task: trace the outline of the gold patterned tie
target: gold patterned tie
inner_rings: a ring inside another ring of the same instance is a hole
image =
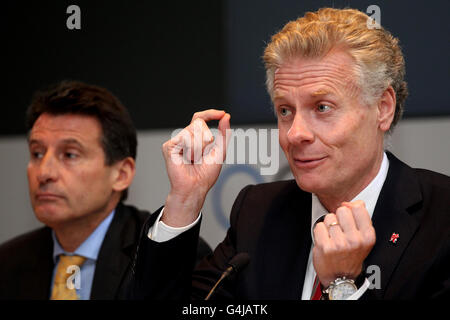
[[[72,281],[68,281],[70,276],[77,277],[81,276],[77,271],[81,265],[85,262],[86,258],[85,257],[77,256],[76,255],[72,256],[60,255],[59,260],[54,278],[54,282],[52,291],[51,300],[78,300],[78,297],[76,293],[76,285],[74,286]],[[75,278],[75,284],[78,282]]]

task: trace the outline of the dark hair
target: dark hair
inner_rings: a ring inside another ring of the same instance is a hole
[[[97,86],[87,84],[77,81],[62,81],[43,90],[36,91],[33,96],[31,104],[27,110],[26,121],[26,126],[28,133],[40,115],[45,113],[53,115],[72,114],[86,115],[95,117],[100,123],[102,128],[102,133],[101,144],[105,154],[105,164],[109,166],[129,156],[136,160],[137,148],[137,139],[136,130],[133,124],[130,116],[127,110],[118,99],[110,92],[104,88]],[[128,194],[128,190],[124,190],[121,197],[121,201],[125,200]]]

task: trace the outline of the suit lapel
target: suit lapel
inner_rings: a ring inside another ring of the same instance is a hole
[[[42,296],[45,300],[49,299],[52,288],[51,287],[51,282],[53,274],[54,263],[53,262],[53,240],[51,237],[51,232],[49,227],[48,232],[49,235],[46,240],[48,244],[42,247],[39,256],[44,258],[36,266],[36,274],[41,274],[40,279],[35,279],[32,281],[36,283],[36,296]]]
[[[262,254],[262,271],[260,281],[260,291],[262,299],[282,299],[297,300],[301,298],[302,290],[311,243],[310,231],[311,207],[311,195],[300,190],[294,182],[294,186],[287,198],[285,196],[279,204],[278,200],[269,211],[263,231],[264,239],[260,244],[259,250]]]
[[[48,227],[44,227],[40,232],[39,237],[34,242],[32,251],[26,253],[30,258],[29,263],[23,264],[17,272],[17,290],[20,294],[20,298],[25,299],[47,300],[50,296],[52,274],[54,265],[53,262],[53,241],[51,235],[51,229]],[[39,247],[36,249],[35,245]]]
[[[370,291],[378,299],[383,298],[388,288],[393,274],[402,256],[410,241],[413,237],[420,223],[420,215],[415,212],[422,199],[419,183],[413,170],[388,152],[390,163],[388,174],[377,202],[372,219],[376,234],[376,244],[365,261],[366,267],[373,266],[379,267],[381,279],[379,289]],[[394,233],[398,235],[397,241],[391,241],[391,238]]]
[[[120,293],[127,270],[129,268],[134,246],[136,242],[136,235],[139,234],[139,226],[135,223],[131,212],[121,203],[117,206],[114,218],[106,234],[99,253],[91,291],[91,300],[107,300],[116,299]]]

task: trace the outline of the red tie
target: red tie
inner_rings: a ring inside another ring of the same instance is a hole
[[[321,286],[318,278],[317,275],[316,275],[313,288],[314,294],[311,299],[312,300],[320,300],[322,293]],[[315,288],[315,292],[314,290]]]
[[[317,276],[317,274],[314,281],[313,292],[315,293],[312,295],[311,300],[320,300],[322,293],[320,282]],[[313,227],[312,231],[315,227],[317,223],[322,222],[324,221],[325,215],[322,215],[316,220],[313,226]],[[311,233],[312,235],[313,233],[313,231]]]

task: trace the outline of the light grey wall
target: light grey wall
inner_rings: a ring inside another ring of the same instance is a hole
[[[28,154],[25,136],[21,137],[0,138],[0,178],[0,243],[20,234],[33,229],[41,225],[34,217],[29,202],[26,172]],[[411,119],[401,121],[393,134],[391,150],[401,159],[413,167],[425,168],[450,175],[450,118]],[[137,175],[133,184],[130,189],[129,202],[143,209],[153,211],[163,205],[169,188],[169,184],[161,151],[161,145],[170,138],[171,130],[158,130],[160,131],[139,132],[138,137],[139,141],[137,167]],[[219,195],[219,203],[213,201],[214,189],[210,191],[203,210],[204,214],[201,231],[201,235],[214,247],[222,240],[225,234],[225,226],[220,223],[220,217],[227,218],[236,195],[246,185],[257,181],[244,172],[233,174],[221,184],[222,191]],[[223,166],[222,175],[227,174],[234,165],[229,164]],[[286,166],[286,161],[281,151],[279,153],[280,166]],[[276,176],[262,176],[260,181],[273,181]],[[258,166],[251,166],[255,171],[259,171]],[[282,178],[290,178],[288,173]],[[268,126],[258,126],[264,129]]]
[[[0,243],[14,236],[35,228],[40,224],[33,215],[29,200],[26,168],[29,156],[25,137],[16,137],[4,138],[0,138],[0,156],[1,154],[0,166]]]

